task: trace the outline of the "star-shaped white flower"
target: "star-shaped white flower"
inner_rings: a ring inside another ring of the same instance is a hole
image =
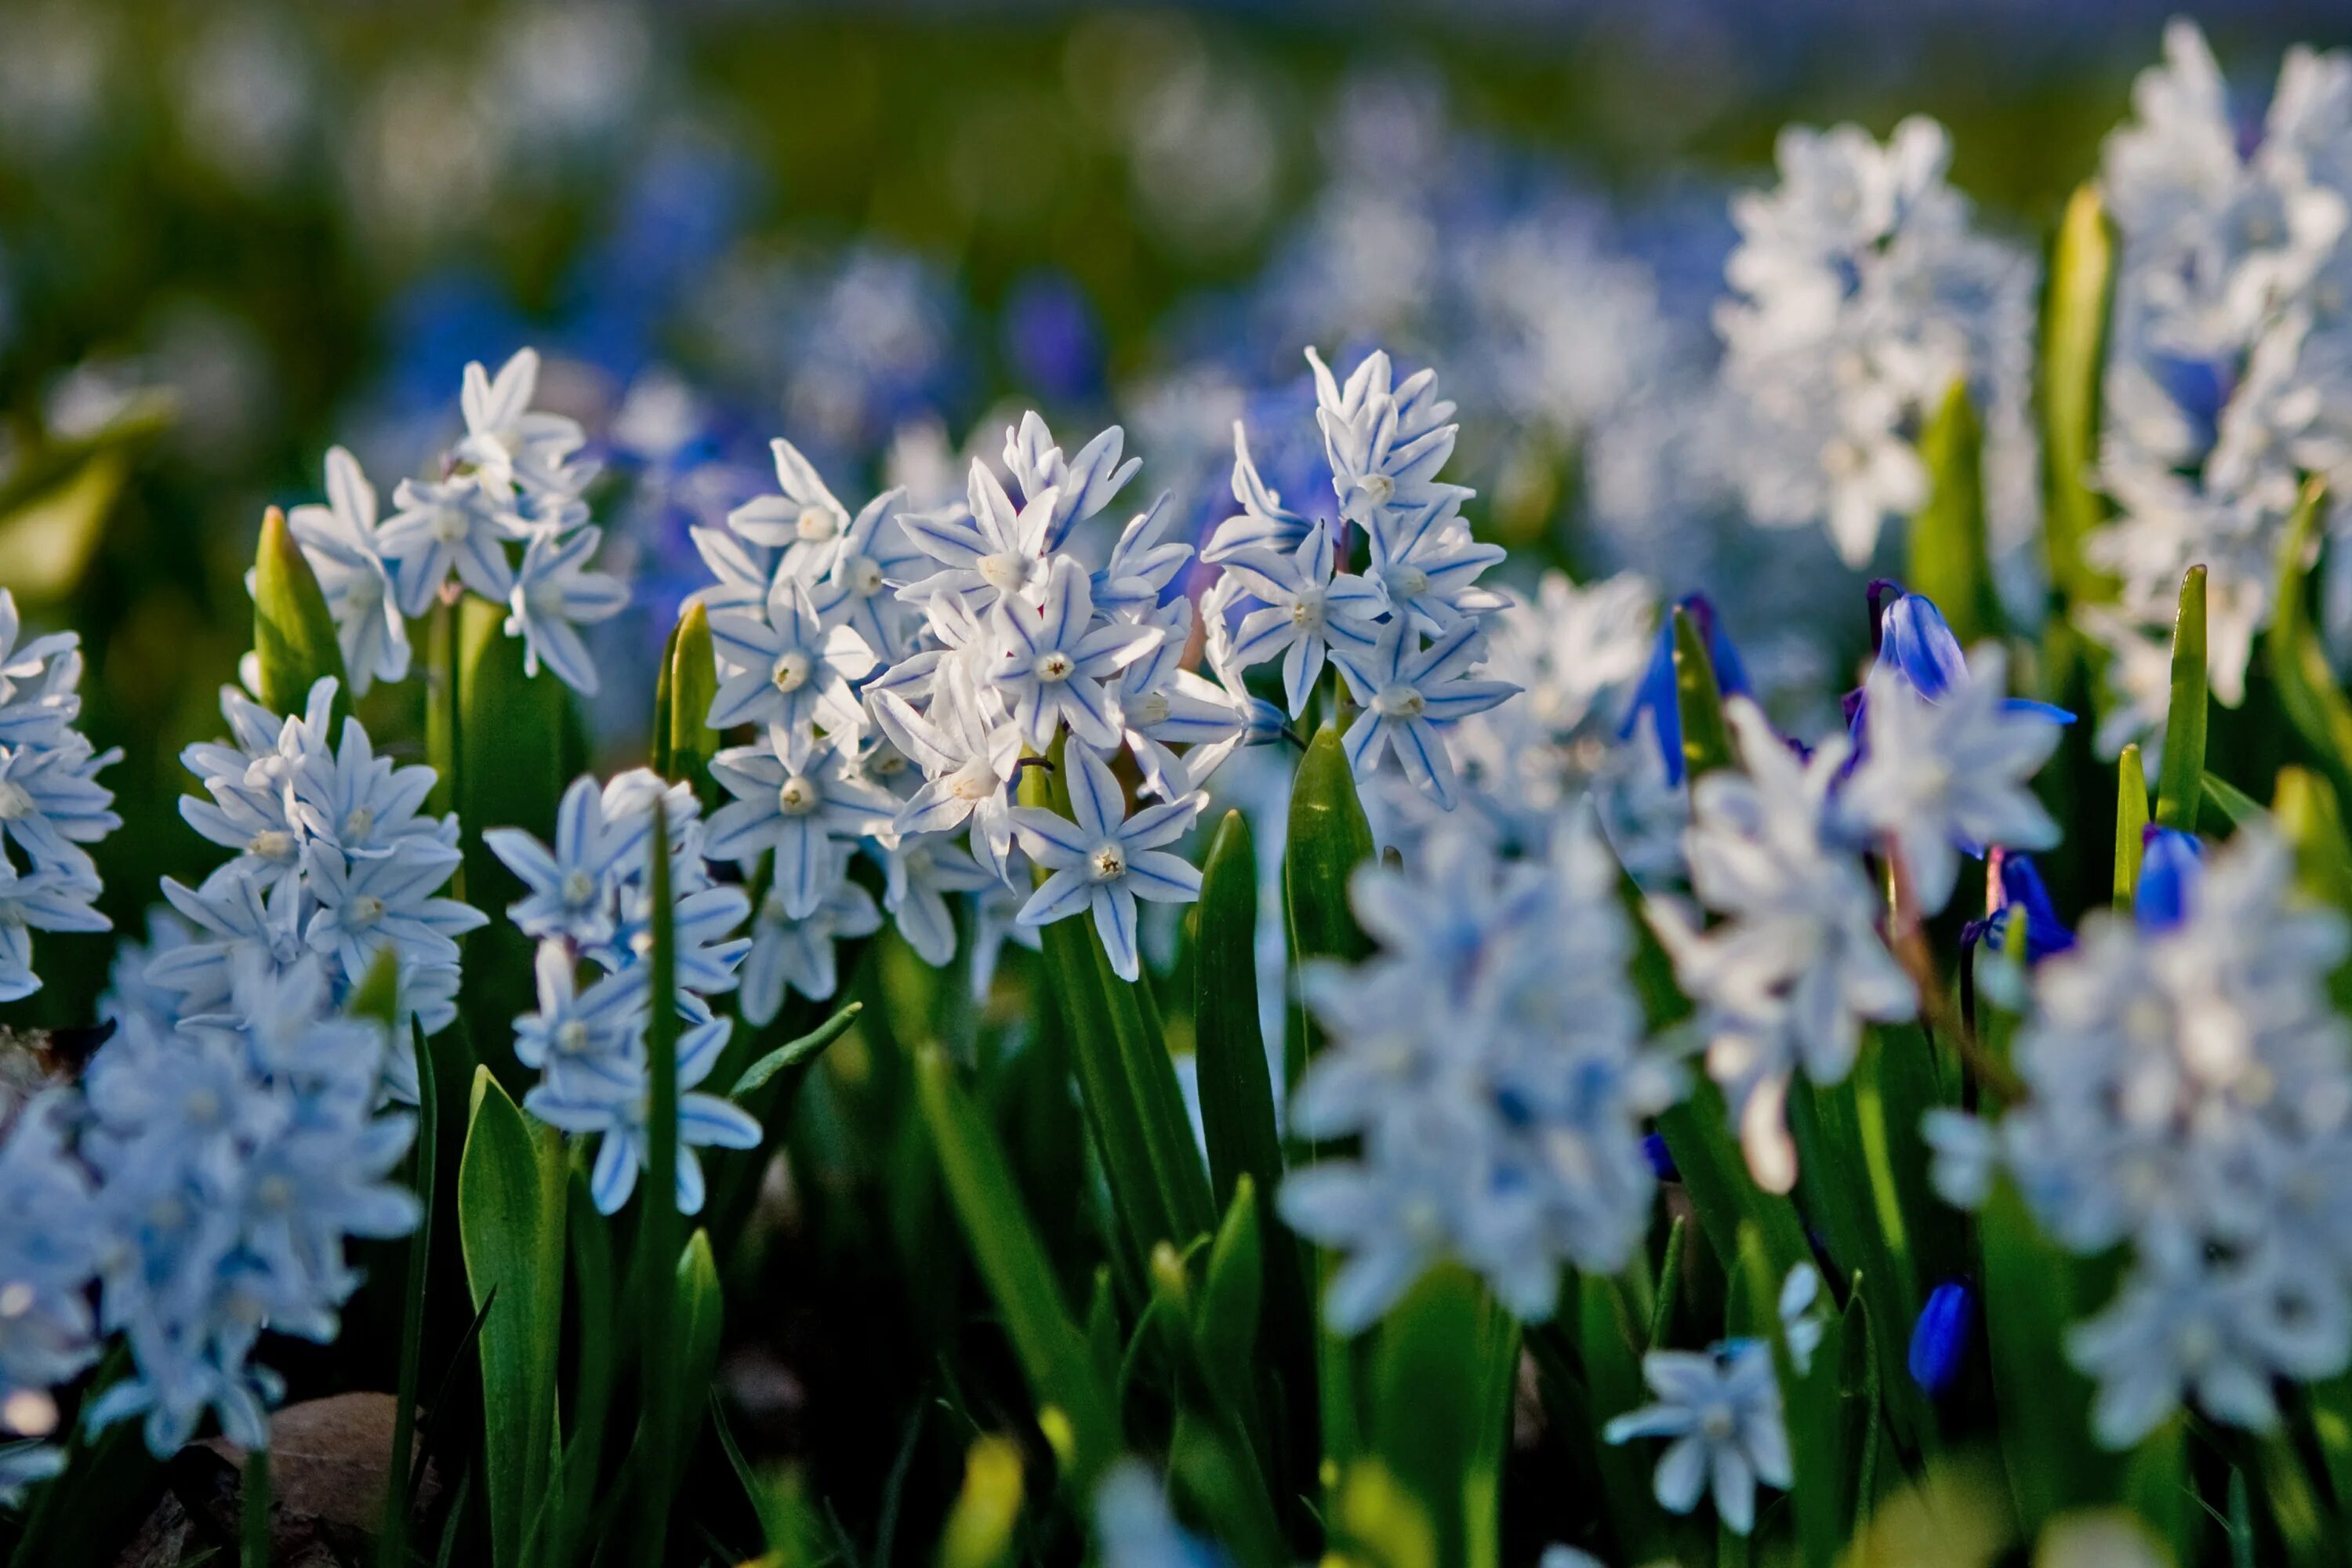
[[[1096,626],[1088,576],[1073,558],[1056,556],[1038,599],[1007,595],[990,614],[989,627],[998,652],[989,676],[999,695],[1008,703],[1015,728],[1032,748],[1043,753],[1064,725],[1087,745],[1109,750],[1119,743],[1118,715],[1103,682],[1150,650],[1160,636],[1155,627],[1120,624]]]
[[[1181,903],[1198,899],[1202,873],[1181,857],[1160,847],[1181,837],[1206,805],[1206,796],[1195,794],[1125,816],[1122,789],[1106,763],[1075,746],[1065,753],[1073,816],[1036,807],[1015,807],[1014,823],[1029,856],[1052,872],[1036,889],[1017,917],[1024,925],[1044,925],[1089,910],[1115,973],[1130,982],[1139,975],[1136,899]]]
[[[1362,710],[1345,732],[1344,748],[1359,776],[1376,769],[1383,752],[1392,752],[1407,778],[1445,808],[1454,804],[1454,768],[1437,727],[1492,709],[1520,690],[1509,682],[1470,679],[1466,672],[1484,654],[1484,639],[1475,622],[1464,621],[1423,647],[1408,617],[1397,616],[1382,626],[1375,641],[1364,647],[1333,646],[1332,655]]]
[[[288,526],[311,566],[337,625],[340,645],[354,698],[364,694],[374,680],[401,681],[408,671],[411,651],[393,572],[378,536],[378,497],[352,453],[339,446],[329,450],[324,466],[329,504],[296,506],[287,515]]]
[[[526,673],[535,676],[542,663],[563,682],[584,695],[594,695],[599,686],[598,672],[575,626],[606,620],[627,606],[627,588],[611,575],[585,568],[601,540],[601,529],[586,526],[564,537],[539,533],[531,538],[508,598],[510,613],[504,626],[508,635],[524,637]]]

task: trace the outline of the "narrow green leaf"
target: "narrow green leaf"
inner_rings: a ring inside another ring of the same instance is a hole
[[[2185,832],[2195,832],[2204,770],[2209,709],[2207,662],[2207,568],[2196,564],[2183,575],[2172,647],[2170,690],[2155,819],[2160,826]]]
[[[671,766],[671,740],[673,726],[673,677],[683,621],[672,624],[656,668],[654,711],[648,729],[649,749],[648,766],[666,778],[675,777]]]
[[[2194,1548],[2203,1510],[2188,1471],[2187,1421],[2179,1415],[2167,1420],[2131,1451],[2125,1463],[2124,1500],[2139,1520],[2169,1549],[2175,1563],[2189,1564],[2197,1561]]]
[[[98,553],[110,518],[131,471],[127,454],[119,447],[101,449],[63,473],[35,457],[12,463],[13,474],[0,479],[0,579],[25,604],[62,601],[80,586]]]
[[[2324,482],[2315,477],[2304,485],[2280,547],[2273,617],[2263,637],[2263,652],[2282,708],[2340,798],[2352,785],[2352,705],[2338,683],[2310,614],[2308,579],[2314,565],[2326,493]]]
[[[563,1482],[555,1513],[553,1562],[570,1563],[581,1560],[595,1513],[608,1412],[620,1352],[614,1324],[615,1300],[610,1230],[604,1217],[596,1211],[585,1171],[574,1165],[567,1183],[565,1210],[574,1300],[578,1305],[574,1382],[570,1408],[572,1434],[563,1452]]]
[[[699,1408],[701,1391],[680,1387],[681,1358],[687,1352],[688,1326],[677,1318],[678,1208],[676,1178],[678,1158],[678,1127],[677,940],[667,803],[656,794],[646,839],[651,935],[648,985],[646,1169],[641,1183],[634,1273],[638,1294],[638,1326],[643,1353],[638,1447],[648,1462],[640,1467],[633,1517],[635,1563],[662,1562],[677,1470],[669,1462],[684,1407]]]
[[[1242,1177],[1252,1179],[1258,1194],[1269,1201],[1284,1173],[1271,1075],[1259,1018],[1256,952],[1257,880],[1251,831],[1241,811],[1229,810],[1217,828],[1204,863],[1202,887],[1197,907],[1195,1044],[1202,1115],[1214,1199],[1228,1205]]]
[[[1979,1215],[1984,1313],[2002,1455],[2024,1532],[2030,1539],[2063,1509],[2112,1500],[2121,1479],[2119,1459],[2094,1440],[2089,1423],[2093,1388],[2063,1352],[2070,1326],[2099,1307],[2104,1292],[2091,1276],[2097,1271],[2061,1250],[2041,1233],[2013,1186],[1998,1181]]]
[[[1652,1490],[1653,1457],[1639,1444],[1610,1444],[1601,1436],[1608,1422],[1649,1403],[1633,1324],[1617,1285],[1603,1276],[1587,1273],[1576,1276],[1570,1307],[1579,1368],[1582,1371],[1589,1420],[1586,1439],[1594,1445],[1594,1458],[1604,1485],[1600,1501],[1618,1542],[1621,1561],[1644,1563],[1667,1555],[1668,1531]]]
[[[1689,1231],[1688,1215],[1678,1213],[1673,1215],[1660,1260],[1657,1282],[1649,1319],[1649,1330],[1641,1348],[1644,1350],[1662,1348],[1668,1344],[1681,1293],[1682,1278]]]
[[[1254,1182],[1243,1174],[1211,1248],[1194,1327],[1202,1359],[1213,1376],[1234,1387],[1246,1387],[1252,1382],[1265,1270],[1262,1234]]]
[[[2340,909],[2352,911],[2352,835],[2347,835],[2337,795],[2324,777],[2302,767],[2286,767],[2279,773],[2271,815],[2295,852],[2299,879],[2307,892]]]
[[[2112,586],[2085,561],[2084,542],[2106,516],[2106,501],[2093,483],[2101,419],[2102,394],[2116,251],[2115,233],[2095,184],[2086,183],[2074,192],[2065,209],[2052,254],[2042,310],[2039,394],[2045,499],[2045,538],[2051,583],[2068,600],[2079,603],[2112,597]]]
[[[2115,908],[2127,913],[2133,906],[2144,849],[2145,830],[2150,816],[2144,765],[2137,743],[2125,745],[2117,763],[2117,805],[2116,824],[2113,893]]]
[[[1922,433],[1918,447],[1931,481],[1928,500],[1913,520],[1909,536],[1908,587],[1936,602],[1963,647],[2000,633],[2001,615],[1988,554],[1982,470],[1982,431],[1964,380],[1955,382]]]
[[[1496,1310],[1475,1276],[1451,1264],[1425,1274],[1384,1321],[1375,1353],[1371,1417],[1372,1450],[1394,1478],[1417,1497],[1436,1531],[1441,1562],[1467,1562],[1468,1528],[1464,1504],[1474,1457],[1481,1447],[1486,1424],[1507,1425],[1508,1410],[1485,1408],[1486,1391],[1468,1372],[1479,1364],[1488,1318]]]
[[[723,1296],[709,1235],[697,1227],[677,1258],[673,1282],[675,1294],[671,1320],[674,1347],[664,1366],[677,1396],[667,1402],[671,1425],[662,1444],[644,1451],[654,1462],[668,1465],[672,1495],[684,1482],[700,1424],[709,1406],[723,1328]]]
[[[1312,960],[1359,961],[1370,949],[1349,902],[1349,886],[1357,868],[1374,858],[1375,847],[1337,724],[1325,724],[1309,742],[1293,782],[1286,842],[1283,877],[1291,972],[1295,977]],[[1323,1470],[1329,1479],[1339,1479],[1362,1442],[1353,1346],[1318,1322],[1314,1324],[1316,1395]],[[1291,1089],[1321,1047],[1322,1033],[1293,984],[1285,1056],[1286,1089]],[[1319,1248],[1310,1255],[1313,1292],[1318,1300],[1339,1265],[1336,1256]]]
[[[1180,1405],[1170,1440],[1169,1468],[1171,1489],[1187,1512],[1199,1518],[1222,1549],[1221,1561],[1228,1555],[1241,1568],[1286,1568],[1291,1560],[1265,1485],[1249,1456],[1231,1430],[1196,1408]]]
[[[485,1068],[475,1079],[468,1131],[459,1166],[457,1188],[459,1236],[472,1300],[483,1317],[479,1342],[493,1563],[501,1568],[520,1563],[526,1522],[535,1514],[546,1487],[554,1436],[554,1379],[562,1303],[563,1228],[561,1204],[564,1168],[561,1144],[551,1129],[534,1130]]]
[[[263,706],[278,714],[299,713],[314,682],[330,676],[339,682],[338,712],[349,689],[336,626],[312,568],[292,535],[282,511],[272,506],[265,514],[254,572],[255,651],[259,668],[259,697]]]
[[[745,1102],[781,1074],[793,1073],[785,1087],[787,1090],[814,1066],[820,1054],[853,1025],[864,1006],[859,1001],[847,1002],[816,1029],[767,1053],[748,1067],[728,1094],[739,1102]]]
[[[937,1046],[919,1047],[915,1061],[918,1099],[934,1141],[945,1185],[1039,1407],[1038,1420],[1080,1497],[1087,1495],[1102,1468],[1120,1449],[1120,1432],[1116,1407],[1098,1378],[1092,1354],[1059,1296],[1055,1272],[1017,1189],[994,1131],[956,1080],[951,1064]]]
[[[1754,1184],[1731,1129],[1728,1108],[1719,1089],[1709,1080],[1700,1079],[1685,1100],[1657,1116],[1656,1126],[1668,1147],[1702,1230],[1718,1258],[1736,1261],[1738,1224],[1744,1219],[1756,1223],[1771,1261],[1783,1271],[1811,1255],[1794,1206],[1786,1198],[1765,1193]]]
[[[962,1483],[940,1539],[937,1568],[1001,1568],[1012,1560],[1014,1532],[1023,1501],[1022,1465],[1019,1447],[1003,1437],[983,1434],[968,1450]]]
[[[419,1093],[410,1181],[422,1210],[416,1227],[407,1239],[401,1336],[396,1374],[394,1433],[386,1471],[386,1493],[378,1536],[378,1568],[408,1568],[408,1536],[413,1507],[414,1440],[424,1341],[427,1328],[426,1305],[435,1215],[439,1097],[434,1054],[418,1026],[411,1025]],[[354,1010],[377,974],[375,970],[353,998]],[[375,969],[397,969],[389,949]]]
[[[689,784],[707,811],[718,804],[719,791],[707,768],[719,746],[720,736],[706,723],[717,694],[717,668],[708,613],[699,600],[688,605],[679,621],[665,673],[668,703],[664,774]]]
[[[1674,612],[1674,659],[1676,696],[1686,774],[1693,783],[1711,772],[1734,764],[1731,741],[1723,712],[1723,699],[1708,647],[1690,613],[1678,606]]]
[[[2216,837],[2225,837],[2248,825],[2266,822],[2269,814],[2260,803],[2234,785],[2208,771],[2201,776],[2198,829]]]

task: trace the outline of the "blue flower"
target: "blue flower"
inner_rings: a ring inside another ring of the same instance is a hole
[[[2074,933],[2059,919],[2045,886],[2030,855],[2009,850],[1999,855],[1998,907],[1978,928],[1978,934],[1997,949],[2006,942],[2008,921],[2021,916],[2026,921],[2026,952],[2029,962],[2037,962],[2053,953],[2067,951],[2074,945]]]
[[[2134,903],[2134,914],[2141,931],[2151,933],[2169,931],[2179,925],[2190,912],[2203,873],[2201,845],[2192,834],[2150,826],[2144,830],[2143,858]]]
[[[1876,669],[1889,671],[1929,704],[1937,704],[1969,684],[1971,676],[1959,644],[1937,606],[1925,595],[1906,592],[1891,580],[1878,579],[1868,586],[1873,613],[1872,637]],[[2005,705],[2011,711],[2037,712],[2063,724],[2072,724],[2075,715],[2061,707],[2031,700],[2010,698]],[[1859,689],[1843,699],[1850,731],[1859,742],[1864,733],[1864,697]]]
[[[1936,1288],[1916,1321],[1909,1346],[1907,1368],[1914,1382],[1931,1397],[1940,1395],[1950,1388],[1964,1364],[1973,1327],[1975,1308],[1972,1292],[1965,1282],[1948,1280]]]
[[[1669,785],[1679,785],[1685,777],[1674,657],[1674,619],[1671,614],[1662,617],[1651,660],[1637,687],[1633,701],[1620,728],[1621,741],[1635,735],[1643,714],[1650,714]],[[1708,648],[1718,690],[1725,697],[1751,694],[1752,687],[1735,646],[1706,595],[1694,594],[1679,599],[1675,606],[1688,615]]]

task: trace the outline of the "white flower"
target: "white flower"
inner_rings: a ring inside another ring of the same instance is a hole
[[[828,889],[814,909],[797,919],[790,914],[783,896],[772,889],[761,900],[754,919],[751,949],[741,971],[741,1002],[745,1021],[761,1026],[774,1020],[788,994],[795,992],[813,1002],[831,999],[837,988],[836,941],[870,935],[880,928],[884,919],[869,892],[845,876],[848,850],[836,847]]]
[[[467,364],[464,375],[461,405],[467,431],[452,453],[465,471],[490,493],[504,498],[519,489],[551,491],[575,497],[594,475],[594,465],[572,460],[586,438],[578,423],[565,416],[532,410],[541,363],[535,351],[525,347],[512,355],[493,379],[478,361]]]
[[[376,952],[390,949],[404,965],[449,963],[459,957],[454,937],[488,923],[486,913],[436,893],[449,879],[462,859],[455,847],[414,835],[387,855],[373,858],[349,858],[331,846],[317,842],[304,849],[304,883],[317,905],[302,931],[311,948],[338,959],[346,980],[355,984],[364,979]]]
[[[761,616],[740,610],[719,610],[709,619],[714,647],[725,674],[707,718],[711,728],[723,730],[745,723],[780,728],[799,759],[814,740],[814,727],[821,721],[828,732],[854,737],[862,726],[862,710],[849,685],[872,674],[877,662],[875,651],[855,627],[845,623],[825,628],[825,613],[844,596],[832,591],[822,604],[803,579],[785,572],[777,575]]]
[[[1024,847],[1035,861],[1051,871],[1020,911],[1021,923],[1039,926],[1089,910],[1115,973],[1132,982],[1139,974],[1136,900],[1187,903],[1198,898],[1202,874],[1190,863],[1160,847],[1183,836],[1207,802],[1198,795],[1146,808],[1129,818],[1120,785],[1105,763],[1082,748],[1071,747],[1064,756],[1072,812],[1068,819],[1043,807],[1015,807],[1013,817]]]
[[[1312,347],[1306,350],[1318,391],[1317,415],[1343,518],[1376,535],[1474,493],[1435,479],[1453,451],[1458,427],[1448,422],[1454,405],[1437,397],[1434,371],[1425,369],[1392,386],[1390,359],[1382,351],[1367,354],[1341,385]]]
[[[512,589],[513,573],[505,546],[518,535],[509,515],[495,506],[478,485],[463,480],[428,482],[404,479],[394,491],[394,514],[378,531],[376,542],[381,553],[394,564],[401,590],[400,608],[410,616],[422,615],[444,588],[453,572],[472,593],[495,603],[505,603]]]
[[[1234,548],[1223,558],[1223,578],[1263,603],[1244,616],[1223,657],[1230,666],[1246,669],[1281,656],[1285,697],[1292,718],[1301,717],[1333,646],[1368,646],[1378,634],[1374,622],[1385,606],[1380,588],[1361,576],[1334,572],[1335,553],[1328,526],[1319,522],[1311,527],[1287,555],[1260,544]]]
[[[1018,763],[1022,736],[1009,719],[990,717],[989,702],[975,689],[962,664],[950,664],[942,672],[926,715],[891,690],[874,692],[870,699],[882,729],[923,771],[929,782],[897,811],[891,830],[901,835],[946,833],[970,823],[973,853],[994,875],[1005,879],[1013,837],[1009,787]]]
[[[1475,621],[1462,621],[1424,646],[1408,616],[1391,616],[1369,647],[1333,647],[1333,656],[1362,710],[1349,725],[1343,742],[1352,768],[1360,776],[1376,769],[1384,752],[1392,753],[1405,776],[1444,807],[1453,805],[1454,771],[1438,727],[1495,708],[1519,689],[1509,682],[1473,679],[1468,672],[1484,654],[1484,639]]]
[[[407,676],[411,651],[393,572],[377,534],[377,495],[353,457],[338,446],[328,452],[325,468],[328,505],[296,506],[287,515],[288,525],[317,576],[337,626],[342,657],[354,697],[363,695],[376,679],[397,682]]]
[[[590,1179],[591,1195],[600,1214],[613,1215],[626,1204],[651,1156],[648,1123],[651,1086],[643,1043],[626,1056],[595,1058],[581,1074],[563,1079],[545,1079],[524,1097],[524,1110],[563,1131],[601,1138]],[[706,1194],[697,1147],[755,1148],[762,1136],[758,1121],[727,1100],[696,1090],[723,1054],[732,1020],[719,1018],[687,1028],[677,1043],[677,1134],[675,1189],[680,1213],[698,1214]]]
[[[989,628],[998,653],[988,673],[1024,743],[1043,753],[1062,727],[1088,746],[1111,749],[1119,743],[1118,718],[1103,682],[1149,651],[1160,638],[1158,628],[1127,624],[1096,625],[1088,577],[1073,559],[1055,556],[1037,599],[1007,595],[990,611]]]
[[[1673,1439],[1659,1459],[1654,1484],[1659,1503],[1675,1513],[1690,1513],[1711,1489],[1718,1520],[1736,1534],[1747,1535],[1755,1522],[1754,1495],[1758,1483],[1785,1489],[1793,1483],[1793,1469],[1769,1345],[1752,1340],[1729,1340],[1703,1353],[1656,1350],[1643,1356],[1644,1377],[1659,1402],[1608,1422],[1605,1440],[1617,1445],[1637,1437],[1662,1436]]]
[[[2063,725],[2048,711],[2011,705],[2006,696],[2006,652],[1997,645],[1984,645],[1971,655],[1970,678],[1930,704],[1897,671],[1883,663],[1867,678],[1863,756],[1840,795],[1839,808],[1856,823],[1888,837],[1897,847],[1923,913],[1939,913],[1952,897],[1962,846],[2043,850],[2058,843],[2059,827],[2027,788],[2029,780],[2057,747]]]
[[[884,790],[852,773],[833,737],[822,737],[807,749],[797,765],[788,759],[790,739],[772,729],[765,743],[723,750],[710,763],[711,776],[735,797],[712,814],[705,850],[713,858],[737,861],[750,870],[763,851],[774,850],[773,884],[794,919],[805,918],[822,902],[834,874],[834,846],[883,831],[897,811],[898,802]]]
[[[565,536],[533,534],[507,598],[510,612],[504,627],[509,635],[524,637],[526,674],[536,676],[542,663],[574,690],[592,696],[598,689],[598,672],[574,626],[606,620],[627,605],[627,589],[611,575],[586,569],[585,563],[601,542],[601,529],[585,526]]]
[[[898,845],[882,850],[886,889],[883,902],[908,946],[928,963],[941,968],[952,961],[957,942],[956,926],[945,895],[978,892],[996,883],[996,877],[975,862],[971,855],[942,836],[903,837]]]

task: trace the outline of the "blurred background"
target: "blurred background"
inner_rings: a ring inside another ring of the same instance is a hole
[[[1145,476],[1204,523],[1223,514],[1234,420],[1248,417],[1271,480],[1297,499],[1316,487],[1301,347],[1348,357],[1376,342],[1440,369],[1466,424],[1459,474],[1480,488],[1479,524],[1530,558],[1720,592],[1767,689],[1797,704],[1832,693],[1838,656],[1788,631],[1798,614],[1863,635],[1857,584],[1812,531],[1746,530],[1706,417],[1730,193],[1764,181],[1783,121],[1942,119],[1984,226],[2030,249],[2095,159],[2171,7],[2148,0],[1447,0],[1423,5],[1146,5],[422,3],[175,4],[146,0],[0,0],[0,574],[37,626],[79,627],[89,651],[88,731],[127,754],[110,774],[128,826],[101,847],[117,925],[134,931],[158,873],[201,874],[211,855],[176,818],[180,745],[217,730],[216,693],[250,636],[242,577],[263,506],[316,499],[325,448],[350,445],[381,490],[428,468],[452,432],[461,366],[532,342],[549,357],[541,400],[586,421],[608,466],[596,507],[638,606],[608,627],[594,731],[617,754],[641,722],[660,632],[701,575],[685,531],[772,487],[765,441],[789,434],[845,494],[904,482],[919,501],[960,489],[961,453],[995,450],[1009,411],[1039,405],[1067,440],[1123,420]],[[2341,0],[2251,0],[2195,7],[2222,57],[2262,84],[2284,43],[2345,39]],[[34,1022],[86,1016],[108,945],[98,937],[44,939],[58,983],[13,1012]]]

